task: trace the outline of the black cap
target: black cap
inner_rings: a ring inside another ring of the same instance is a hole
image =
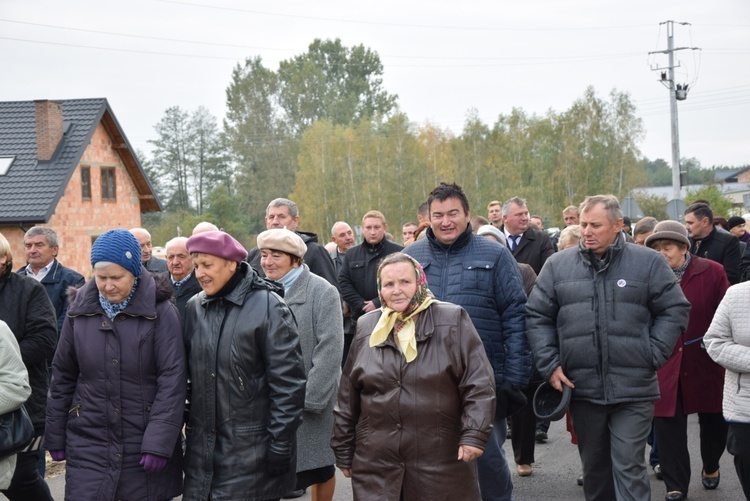
[[[534,395],[533,402],[533,407],[534,413],[540,420],[555,421],[559,420],[564,416],[570,402],[571,396],[571,388],[563,384],[562,391],[555,390],[549,383],[545,382],[538,387]]]

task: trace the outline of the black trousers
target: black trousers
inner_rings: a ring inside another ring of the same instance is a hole
[[[750,500],[750,423],[729,423],[728,428],[727,451],[734,456],[734,462],[735,468],[746,498]]]
[[[29,452],[23,452],[18,454],[16,468],[9,488],[1,492],[11,501],[53,501],[50,491],[44,479],[39,475],[37,467],[38,455],[38,451],[33,451]]]
[[[667,492],[678,491],[687,494],[691,476],[687,431],[687,417],[683,412],[683,402],[681,389],[678,385],[675,415],[671,417],[654,417],[654,427],[656,439],[659,446],[660,463]],[[721,413],[698,413],[700,433],[700,447],[703,469],[707,474],[713,473],[719,469],[719,461],[725,449],[727,441],[727,425]]]
[[[514,453],[514,458],[517,465],[534,464],[535,436],[537,419],[533,410],[533,396],[540,383],[532,384],[522,391],[527,399],[526,405],[520,410],[510,417],[512,431],[511,442]]]

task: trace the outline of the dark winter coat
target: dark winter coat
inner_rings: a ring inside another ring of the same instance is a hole
[[[608,258],[599,266],[592,251],[580,245],[556,253],[548,259],[539,276],[527,304],[527,333],[537,369],[547,381],[558,366],[575,385],[571,398],[603,404],[656,400],[659,396],[656,372],[669,359],[678,336],[686,330],[690,307],[665,259],[658,253],[648,248],[625,242],[625,238],[621,233],[608,251]]]
[[[307,264],[311,272],[323,278],[338,289],[337,275],[335,269],[332,258],[326,249],[322,246],[318,244],[318,236],[314,233],[295,231],[296,234],[301,237],[307,246],[307,250],[304,256],[304,263]],[[265,278],[265,274],[260,265],[260,250],[256,247],[250,251],[246,260],[259,276]]]
[[[262,279],[245,263],[241,263],[242,281],[225,297],[207,297],[203,291],[188,301],[184,331],[191,380],[189,421],[186,429],[187,441],[184,501],[228,500],[261,501],[280,497],[295,486],[295,435],[305,403],[305,376],[296,324],[292,313],[280,297],[274,293],[275,286]],[[270,450],[275,454],[289,456],[291,468],[288,473],[275,476],[267,474],[265,457]]]
[[[178,288],[172,284],[174,292],[174,299],[182,322],[184,323],[187,302],[193,296],[202,291],[201,287],[195,276],[195,272],[192,271],[187,280]],[[172,283],[171,278],[170,279],[170,283]]]
[[[427,236],[404,249],[404,253],[413,257],[423,266],[431,290],[437,299],[462,306],[468,313],[483,343],[489,360],[493,367],[497,387],[506,382],[519,387],[526,385],[531,373],[531,357],[525,333],[525,307],[526,297],[518,266],[509,251],[501,245],[484,237],[473,234],[470,226],[450,246],[439,244],[430,227],[426,232]]]
[[[144,266],[146,270],[152,273],[158,273],[163,274],[168,273],[168,264],[166,259],[158,258],[159,257],[152,256],[145,264]]]
[[[337,466],[351,469],[354,499],[391,501],[408,500],[452,501],[476,501],[480,499],[475,462],[457,461],[459,445],[466,445],[484,449],[492,428],[495,410],[494,376],[480,339],[466,311],[454,304],[435,302],[418,315],[416,322],[417,357],[407,364],[391,333],[381,345],[369,347],[370,336],[382,312],[376,309],[361,318],[341,379],[332,442]]]
[[[342,297],[349,306],[352,312],[352,317],[355,321],[365,313],[363,309],[366,301],[372,300],[377,308],[381,307],[377,286],[377,268],[386,256],[403,250],[402,246],[383,238],[376,246],[365,242],[349,249],[345,253],[338,279]]]
[[[518,245],[513,253],[513,255],[517,262],[530,265],[536,274],[538,275],[547,259],[555,252],[555,248],[548,234],[543,231],[528,228],[524,233]]]
[[[727,232],[720,232],[714,228],[708,236],[701,240],[696,253],[696,239],[690,238],[691,245],[690,252],[702,258],[708,259],[720,263],[725,269],[729,282],[733,285],[740,282],[741,270],[741,258],[739,242],[738,238]]]
[[[712,261],[693,256],[684,273],[680,285],[691,306],[687,330],[679,337],[669,360],[657,373],[659,383],[660,399],[655,402],[655,417],[674,417],[679,383],[680,384],[684,414],[701,413],[720,413],[722,409],[722,400],[725,369],[712,360],[707,353],[702,340],[711,323],[717,309],[730,285],[721,265]]]
[[[62,331],[62,328],[69,304],[68,299],[68,289],[71,287],[79,287],[85,282],[85,278],[79,273],[62,265],[55,259],[48,273],[42,278],[41,282],[45,289],[52,303],[56,313],[58,333]],[[16,272],[21,275],[27,275],[27,267],[23,267]]]
[[[58,337],[56,317],[54,308],[44,288],[39,282],[32,278],[13,273],[10,264],[0,279],[0,319],[6,322],[17,339],[23,360],[28,372],[32,393],[25,405],[32,421],[37,435],[41,435],[44,431],[46,402],[48,383],[48,360],[52,359]]]
[[[187,377],[185,356],[177,310],[170,300],[171,289],[164,276],[156,277],[144,272],[140,276],[137,288],[126,309],[111,320],[105,314],[99,302],[99,293],[94,279],[89,280],[77,293],[71,303],[55,357],[49,395],[45,445],[48,450],[64,450],[66,454],[66,499],[79,501],[136,500],[160,501],[180,494],[182,482],[182,455],[180,435],[183,419]],[[167,465],[160,473],[146,474],[139,462],[144,452],[169,458]]]

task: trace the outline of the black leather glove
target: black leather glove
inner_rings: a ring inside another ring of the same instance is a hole
[[[278,476],[288,472],[291,467],[291,457],[289,453],[285,453],[283,454],[268,450],[266,454],[266,471],[273,476]]]
[[[514,414],[523,408],[527,404],[527,399],[523,392],[508,382],[505,382],[496,388],[496,399],[497,403],[496,414],[498,418],[506,418]]]

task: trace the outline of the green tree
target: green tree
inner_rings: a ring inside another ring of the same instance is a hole
[[[382,86],[383,65],[377,53],[360,45],[349,48],[342,45],[340,39],[332,40],[315,39],[310,45],[307,52],[280,63],[278,74],[279,82],[279,102],[286,115],[285,119],[291,130],[298,136],[316,120],[327,120],[336,125],[345,125],[362,119],[387,115],[395,107],[397,96],[387,93]]]
[[[648,216],[653,217],[660,221],[669,219],[666,210],[666,206],[668,202],[667,197],[647,194],[642,192],[636,192],[635,197],[636,201],[643,212],[644,217]]]
[[[708,200],[715,216],[723,216],[725,217],[732,213],[733,205],[732,201],[722,193],[721,189],[715,185],[709,185],[702,188],[694,190],[688,190],[686,195],[685,204],[690,205],[695,199],[701,199]]]
[[[153,171],[162,181],[163,192],[167,199],[162,201],[167,208],[185,211],[191,210],[189,181],[190,173],[190,160],[192,136],[189,121],[189,113],[178,106],[167,108],[163,117],[154,127],[157,134],[157,140],[148,140],[154,147],[152,163]]]
[[[237,65],[232,72],[232,80],[226,91],[227,114],[224,123],[224,131],[229,152],[236,167],[236,190],[239,212],[245,215],[248,232],[257,232],[265,229],[264,221],[265,209],[269,201],[278,197],[287,197],[294,183],[297,166],[296,161],[297,147],[296,142],[281,117],[282,113],[278,105],[279,82],[276,73],[264,67],[260,58],[248,58],[243,65]]]

